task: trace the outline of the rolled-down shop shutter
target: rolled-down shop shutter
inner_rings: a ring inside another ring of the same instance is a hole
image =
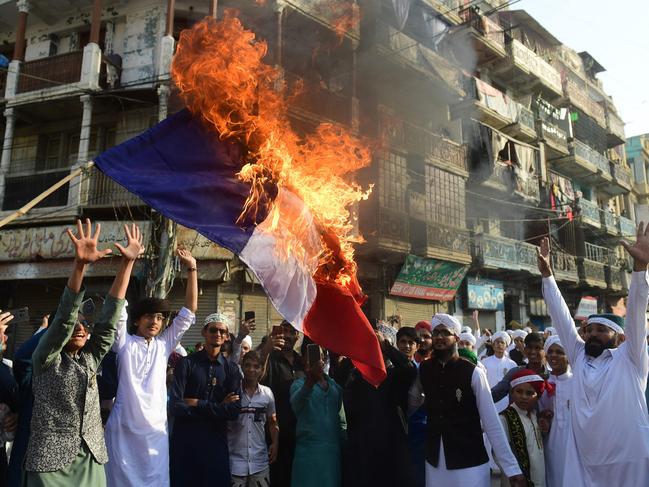
[[[401,316],[401,325],[414,327],[417,322],[424,320],[429,321],[435,313],[442,312],[447,313],[449,308],[448,303],[433,301],[419,300],[404,298],[394,298],[386,298],[385,303],[385,310],[386,318],[395,315]]]
[[[190,347],[194,347],[196,343],[204,341],[201,333],[204,320],[207,316],[217,310],[217,297],[218,283],[215,281],[199,281],[199,288],[198,309],[196,315],[196,323],[186,332],[181,340],[182,345],[186,348]],[[186,280],[177,279],[172,289],[167,298],[170,303],[170,307],[172,311],[179,311],[184,305]]]

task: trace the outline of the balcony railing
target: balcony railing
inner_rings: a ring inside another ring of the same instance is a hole
[[[505,48],[505,36],[502,27],[485,15],[481,15],[473,8],[467,8],[460,11],[460,15],[466,23],[467,23],[487,40],[499,48],[504,54]]]
[[[431,258],[438,258],[457,261],[470,262],[470,235],[468,230],[464,229],[451,227],[433,222],[428,222],[424,225],[420,224],[415,225],[411,225],[410,231],[412,248],[412,252]]]
[[[602,127],[606,127],[605,109],[589,96],[589,88],[588,83],[569,70],[569,68],[565,68],[563,85],[564,89],[564,94],[569,98],[572,103],[588,115],[596,120]]]
[[[355,11],[358,7],[350,2],[332,2],[328,0],[286,0],[287,5],[294,6],[298,12],[314,19],[318,22],[323,24],[335,31],[358,37],[360,24],[355,18],[359,13]],[[341,25],[341,20],[350,20],[345,25]]]
[[[421,155],[428,161],[437,164],[448,165],[466,172],[468,154],[466,146],[458,144],[439,135],[405,121],[397,117],[393,117],[383,111],[379,113],[379,131],[382,141],[387,142],[394,148],[401,149]]]
[[[62,85],[80,82],[83,57],[83,51],[72,52],[26,62],[21,65],[20,70],[17,92],[21,93],[55,87]]]
[[[625,139],[624,123],[619,116],[609,109],[606,112],[607,127],[610,132],[617,137],[622,141],[626,140]]]
[[[607,210],[601,210],[601,221],[606,231],[612,234],[617,235],[619,234],[619,226],[618,217],[611,212]]]
[[[410,36],[379,20],[376,25],[376,46],[387,52],[387,60],[393,63],[395,62],[432,76],[438,81],[441,77],[447,86],[458,92],[462,91],[460,72],[432,49]]]
[[[605,273],[606,277],[607,287],[613,290],[618,291],[623,289],[624,285],[622,277],[622,270],[620,267],[611,265],[612,266],[606,266]]]
[[[81,196],[82,206],[93,207],[118,207],[143,205],[143,202],[135,195],[99,171],[93,171],[90,175],[86,193]]]
[[[369,202],[361,207],[359,222],[359,228],[361,233],[365,238],[367,242],[366,247],[381,251],[396,252],[401,253],[410,251],[410,244],[409,221],[408,214],[404,212],[383,207],[373,202]]]
[[[578,258],[578,264],[579,278],[585,285],[603,288],[606,288],[606,265],[586,258]]]
[[[634,238],[636,234],[636,227],[635,223],[631,219],[621,216],[619,218],[619,227],[620,235],[625,238]]]
[[[60,170],[38,173],[30,175],[12,176],[8,175],[5,179],[5,189],[2,210],[15,210],[20,208],[70,173],[69,169]],[[54,207],[67,205],[68,197],[68,185],[66,185],[39,203],[36,207]]]
[[[631,175],[630,171],[625,168],[625,167],[618,163],[612,163],[612,170],[613,168],[612,174],[615,180],[616,180],[629,190],[631,189],[632,182],[631,181]]]
[[[553,271],[554,275],[558,280],[563,281],[577,282],[579,278],[577,266],[577,260],[575,256],[559,250],[554,250],[551,252]]]
[[[605,247],[595,245],[585,241],[585,257],[589,260],[603,264],[609,264],[611,261],[611,259],[615,259],[614,254],[611,250]]]
[[[474,242],[475,246],[475,257],[482,261],[483,265],[497,269],[507,269],[512,270],[525,271],[535,274],[539,274],[537,263],[536,250],[535,246],[527,243],[504,237],[482,234],[475,236]]]
[[[596,151],[579,140],[574,140],[574,152],[575,156],[579,157],[589,162],[594,165],[604,173],[610,175],[610,166],[608,158],[602,154]]]
[[[562,88],[561,77],[558,71],[533,51],[516,39],[512,39],[508,46],[510,56],[514,64],[519,65],[524,70],[541,80],[542,84],[549,88],[555,93],[560,96],[562,93]]]
[[[317,116],[341,123],[347,125],[351,125],[352,115],[352,100],[351,96],[347,96],[327,90],[314,83],[308,83],[300,77],[291,73],[285,72],[284,77],[289,93],[297,93],[291,100],[291,105],[299,109],[305,110]]]
[[[595,227],[600,228],[601,224],[600,209],[597,204],[589,200],[580,198],[578,204],[581,210],[581,216],[583,221],[588,224]]]

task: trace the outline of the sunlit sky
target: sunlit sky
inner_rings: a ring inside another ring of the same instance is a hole
[[[649,132],[649,0],[619,0],[615,2],[608,0],[521,0],[517,2],[510,0],[512,4],[510,8],[525,10],[563,43],[579,52],[588,51],[607,71],[598,75],[603,81],[605,91],[612,96],[622,118],[626,124],[625,131],[627,137]]]

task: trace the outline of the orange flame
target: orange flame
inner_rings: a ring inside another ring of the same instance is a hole
[[[353,172],[371,163],[370,149],[339,126],[323,123],[312,133],[303,138],[298,137],[291,126],[287,114],[289,97],[280,71],[262,62],[267,50],[266,43],[257,39],[254,33],[244,28],[231,10],[219,21],[207,18],[182,33],[172,65],[173,77],[190,111],[201,116],[214,127],[221,139],[238,140],[248,151],[246,163],[238,175],[241,180],[251,183],[251,190],[241,217],[254,215],[266,197],[265,188],[269,183],[296,193],[309,209],[320,235],[319,249],[304,243],[309,240],[303,214],[298,218],[281,205],[274,205],[265,221],[264,231],[280,229],[282,254],[306,256],[305,261],[316,261],[313,272],[317,279],[335,281],[348,287],[356,296],[361,294],[356,278],[353,243],[360,240],[354,237],[349,209],[350,205],[368,197],[369,191],[348,180]]]

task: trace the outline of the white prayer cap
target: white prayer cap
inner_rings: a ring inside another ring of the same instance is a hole
[[[509,330],[505,330],[508,335],[508,336],[513,337],[514,333],[514,330],[508,329]]]
[[[547,353],[549,349],[552,345],[557,345],[563,348],[563,346],[560,341],[559,336],[555,334],[556,335],[552,335],[547,338],[544,344],[544,351],[547,355]]]
[[[242,344],[247,344],[251,349],[252,347],[252,339],[250,335],[248,335],[242,339]]]
[[[512,338],[520,338],[524,339],[528,334],[528,332],[524,330],[514,330],[512,336]]]
[[[531,333],[532,331],[531,327],[527,326],[529,327],[525,327],[524,330],[525,331],[528,333]]]
[[[493,334],[491,340],[493,342],[498,339],[500,339],[504,341],[506,346],[509,346],[511,343],[511,339],[509,335],[505,332],[504,331],[500,331]]]
[[[464,332],[459,335],[460,340],[462,341],[466,341],[470,342],[474,347],[476,344],[476,338],[470,333]]]
[[[550,326],[551,327],[546,327],[544,331],[550,336],[553,336],[557,334],[556,330],[554,327]]]
[[[461,333],[466,333],[473,334],[473,330],[468,326],[463,326],[461,329]]]
[[[204,327],[211,323],[222,323],[227,327],[229,332],[233,324],[231,318],[221,312],[216,312],[207,316],[204,321]]]
[[[433,317],[431,321],[431,325],[433,330],[439,326],[444,326],[454,334],[458,337],[461,333],[462,326],[456,318],[450,315],[441,313],[436,313]]]

